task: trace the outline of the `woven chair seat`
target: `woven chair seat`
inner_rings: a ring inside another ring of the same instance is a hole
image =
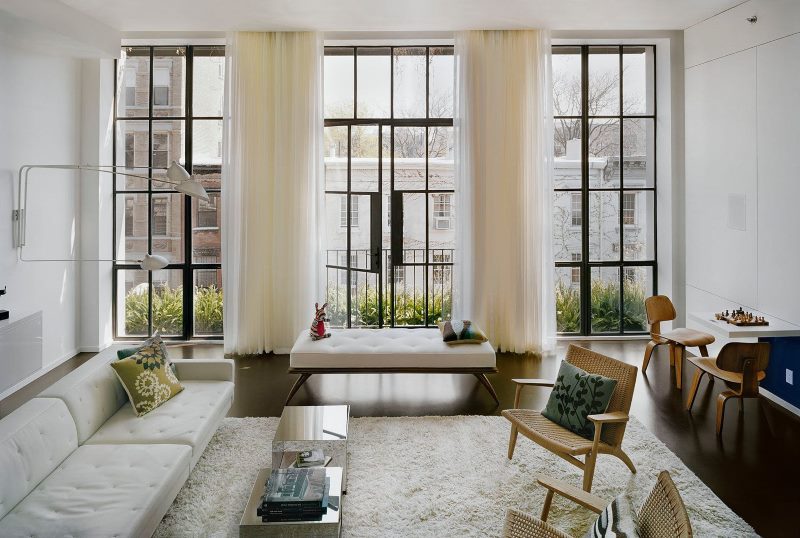
[[[504,538],[571,538],[571,537],[545,522],[539,519],[510,508],[507,513],[504,529]]]
[[[575,456],[589,453],[592,448],[592,441],[578,435],[542,416],[540,412],[528,409],[507,409],[501,414],[518,427],[519,432],[535,441],[546,449]],[[601,441],[599,445],[600,452],[604,452],[612,448]]]

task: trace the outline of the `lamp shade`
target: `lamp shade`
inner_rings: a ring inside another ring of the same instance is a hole
[[[208,203],[209,197],[203,186],[191,177],[184,167],[183,167],[174,160],[167,170],[167,176],[175,185],[176,190],[191,197],[198,198]]]
[[[191,176],[186,169],[175,161],[172,161],[171,165],[168,168],[166,174],[168,178],[172,181],[176,183],[180,183],[186,181],[191,180]]]
[[[209,197],[203,186],[195,180],[188,180],[180,183],[175,186],[176,190],[189,196],[200,199],[207,202],[209,201]]]
[[[158,255],[146,254],[142,260],[140,260],[140,265],[141,269],[149,271],[159,270],[164,268],[168,265],[168,261],[165,257]]]

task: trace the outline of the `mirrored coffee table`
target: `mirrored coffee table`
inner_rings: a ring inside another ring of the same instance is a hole
[[[272,445],[272,468],[286,468],[293,462],[297,451],[319,449],[332,459],[328,467],[342,467],[342,491],[346,493],[347,483],[347,442],[350,405],[325,405],[321,406],[285,406]]]
[[[305,521],[264,522],[257,512],[271,469],[267,468],[259,471],[252,489],[251,494],[240,521],[239,534],[241,538],[260,538],[264,537],[299,538],[336,538],[341,536],[341,518],[342,504],[341,487],[342,469],[335,467],[326,467],[326,476],[331,479],[329,503],[327,512],[317,520]]]

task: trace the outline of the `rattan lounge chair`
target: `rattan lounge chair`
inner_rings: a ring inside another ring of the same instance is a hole
[[[518,432],[569,462],[584,470],[583,490],[590,491],[598,454],[611,454],[623,461],[634,474],[636,469],[629,457],[623,451],[621,446],[629,415],[637,373],[636,367],[581,347],[570,344],[565,360],[575,366],[590,373],[602,375],[617,380],[617,385],[605,413],[587,417],[595,424],[595,434],[592,441],[574,433],[542,416],[540,412],[527,409],[518,409],[521,390],[524,386],[555,386],[552,381],[540,379],[512,379],[517,385],[513,409],[504,410],[501,414],[512,423],[507,458],[513,458]],[[578,456],[586,456],[584,461],[579,461]]]
[[[685,506],[668,472],[662,470],[654,487],[637,516],[638,534],[644,538],[692,538],[692,530]],[[569,536],[546,522],[553,495],[557,493],[598,514],[603,511],[609,502],[558,480],[547,478],[541,478],[537,481],[548,490],[540,519],[512,509],[507,512],[503,537],[508,538],[569,538]]]

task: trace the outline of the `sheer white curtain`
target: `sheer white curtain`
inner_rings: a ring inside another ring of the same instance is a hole
[[[456,132],[457,205],[459,209],[458,251],[461,255],[456,261],[456,291],[454,314],[458,318],[473,319],[486,331],[492,343],[501,350],[515,352],[538,352],[549,349],[553,342],[555,324],[551,235],[552,193],[552,128],[549,32],[541,30],[473,31],[458,33],[456,37],[456,110],[454,119]]]
[[[322,43],[319,34],[306,32],[242,32],[229,34],[227,41],[223,176],[223,254],[225,351],[235,353],[288,352],[299,332],[311,321],[316,293],[318,244],[318,182],[320,146],[322,133],[321,90]]]

